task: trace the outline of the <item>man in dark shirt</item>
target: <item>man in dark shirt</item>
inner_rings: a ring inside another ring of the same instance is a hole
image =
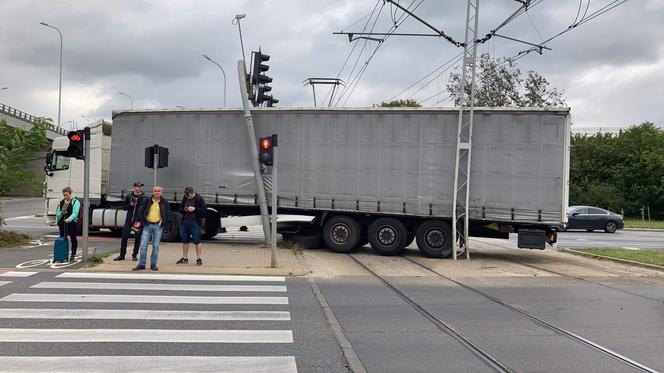
[[[124,202],[124,210],[127,211],[126,217],[123,228],[121,242],[120,253],[118,257],[114,258],[115,261],[120,261],[125,260],[129,236],[133,225],[136,220],[137,216],[136,212],[143,199],[148,197],[143,193],[142,188],[144,184],[137,180],[133,185],[133,189],[132,193],[128,194]],[[132,261],[137,261],[137,256],[139,252],[142,230],[142,225],[134,234],[134,242],[132,256]]]
[[[189,241],[195,245],[197,258],[196,263],[198,266],[202,265],[202,261],[201,256],[202,252],[201,241],[201,235],[204,228],[204,220],[206,212],[206,208],[204,200],[199,194],[195,193],[193,187],[187,186],[184,190],[184,197],[180,206],[180,211],[182,215],[181,233],[183,245],[183,257],[175,263],[182,264],[188,263]]]

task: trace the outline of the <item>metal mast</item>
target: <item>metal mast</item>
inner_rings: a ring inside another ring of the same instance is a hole
[[[470,192],[471,156],[474,107],[475,82],[477,55],[478,26],[479,16],[479,0],[468,0],[467,6],[463,62],[461,74],[459,94],[459,108],[455,168],[454,188],[453,193],[453,228],[456,238],[453,242],[453,257],[456,261],[460,248],[465,251],[466,259],[469,259],[468,241],[469,225],[469,198]],[[469,99],[466,98],[466,86],[469,82]]]

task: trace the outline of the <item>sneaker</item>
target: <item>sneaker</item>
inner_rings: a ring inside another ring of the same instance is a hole
[[[187,264],[188,262],[188,258],[184,258],[184,257],[180,259],[175,263],[178,264]]]
[[[146,268],[146,267],[142,265],[138,265],[131,270],[134,271],[145,270]]]
[[[115,258],[114,257],[113,261],[124,261],[125,259],[125,257],[123,256],[119,256]]]
[[[202,264],[202,259],[198,258],[196,261],[196,265],[199,266],[203,265]]]
[[[138,259],[137,260],[137,255],[132,254],[132,261],[137,261]]]
[[[151,265],[150,267],[152,271],[158,271],[158,267],[155,265]]]

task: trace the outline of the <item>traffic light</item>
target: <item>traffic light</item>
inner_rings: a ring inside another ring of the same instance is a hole
[[[266,93],[271,91],[272,87],[266,85],[262,85],[258,87],[257,93],[255,99],[255,103],[259,105],[263,103],[264,102],[268,102],[273,99],[272,96],[266,94]]]
[[[85,159],[85,130],[79,130],[77,131],[72,131],[68,132],[67,136],[69,140],[69,145],[67,149],[67,156],[70,157],[81,160]]]
[[[156,144],[145,148],[145,153],[144,164],[146,168],[154,168],[154,160],[155,152],[157,155],[157,168],[163,168],[168,167],[168,160],[169,152],[168,148],[162,147]]]
[[[273,137],[269,136],[265,137],[259,139],[259,161],[263,164],[270,167],[273,163],[273,145],[272,138]]]
[[[275,98],[270,96],[268,100],[267,101],[267,106],[269,107],[273,107],[274,105],[275,104],[279,102],[279,100]]]
[[[272,81],[272,78],[268,76],[263,74],[265,72],[269,70],[269,66],[262,63],[270,60],[270,56],[263,53],[259,50],[258,52],[253,52],[253,67],[251,79],[251,84],[256,86],[273,82]]]

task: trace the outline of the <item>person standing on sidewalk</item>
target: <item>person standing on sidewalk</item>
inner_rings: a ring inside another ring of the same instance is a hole
[[[204,229],[206,208],[204,199],[197,193],[195,193],[192,186],[187,186],[184,190],[184,196],[180,206],[180,211],[182,214],[181,233],[183,245],[183,257],[176,262],[176,264],[184,264],[188,263],[189,242],[192,242],[195,246],[197,258],[196,263],[200,267],[202,264],[201,256],[202,252],[201,241],[201,234]]]
[[[163,189],[160,185],[153,188],[153,194],[151,198],[145,198],[142,202],[138,210],[138,218],[135,220],[140,222],[143,229],[141,237],[140,254],[140,260],[138,265],[131,270],[136,271],[146,269],[147,247],[151,237],[153,245],[151,256],[151,270],[158,271],[157,263],[158,261],[159,247],[163,228],[162,227],[169,217],[170,213],[170,208],[168,203],[162,196]]]
[[[62,193],[64,198],[60,201],[56,209],[56,219],[59,229],[60,238],[61,237],[69,236],[71,243],[71,252],[69,260],[72,263],[75,259],[77,248],[77,225],[81,203],[76,198],[72,196],[72,189],[69,187],[64,187]]]
[[[149,198],[142,192],[143,183],[137,180],[133,185],[133,189],[132,193],[128,194],[124,202],[124,209],[127,213],[122,232],[121,244],[120,249],[120,253],[118,257],[114,258],[114,261],[121,261],[125,260],[129,236],[132,230],[132,227],[137,216],[136,213],[143,200]],[[135,229],[132,257],[132,261],[137,261],[141,239],[142,230],[142,226],[136,230]]]

